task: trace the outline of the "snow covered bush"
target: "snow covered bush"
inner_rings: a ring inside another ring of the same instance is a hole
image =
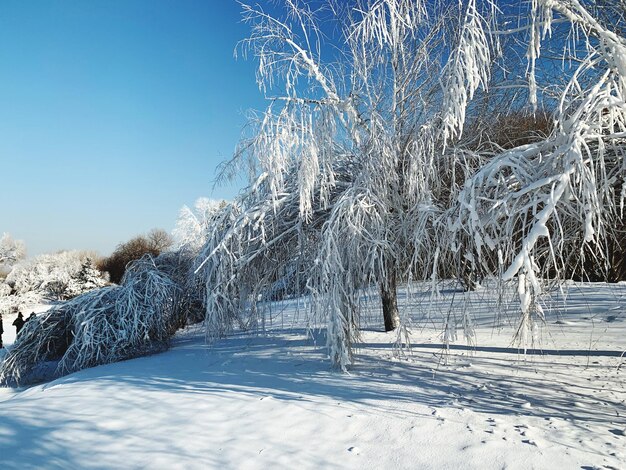
[[[86,258],[81,265],[80,270],[71,277],[63,293],[63,299],[70,299],[91,290],[103,287],[108,283],[108,276],[95,268],[91,258]]]
[[[9,285],[5,283],[0,283],[0,297],[5,297],[10,295],[11,291],[11,289]]]
[[[82,251],[66,251],[53,254],[44,254],[29,260],[25,260],[14,265],[1,288],[0,301],[0,313],[7,314],[22,310],[28,306],[45,301],[67,300],[89,290],[101,287],[109,283],[104,274],[93,268],[91,261],[96,254]]]
[[[25,384],[89,367],[130,358],[164,349],[172,335],[181,325],[185,312],[180,308],[179,299],[181,290],[177,283],[157,267],[154,260],[148,256],[130,265],[120,286],[111,286],[93,290],[54,307],[42,314],[35,320],[28,321],[0,365],[0,384],[7,385]],[[49,370],[53,363],[53,372]]]
[[[28,295],[50,300],[65,300],[89,289],[104,286],[107,282],[106,277],[101,273],[93,268],[91,260],[96,256],[92,253],[81,251],[63,251],[55,254],[45,254],[22,262],[14,266],[11,272],[7,277],[5,282],[11,286],[15,295],[20,296]]]

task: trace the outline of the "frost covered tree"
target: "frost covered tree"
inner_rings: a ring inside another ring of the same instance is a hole
[[[554,130],[549,137],[538,142],[512,149],[495,156],[466,181],[458,199],[452,233],[469,238],[479,259],[489,252],[497,252],[500,277],[503,281],[512,280],[517,282],[522,314],[519,333],[523,337],[529,332],[535,319],[543,320],[543,312],[537,300],[542,291],[542,280],[549,277],[558,279],[570,264],[583,264],[586,254],[593,253],[599,262],[606,261],[606,245],[617,235],[614,228],[623,225],[623,211],[626,188],[624,184],[624,148],[626,133],[626,40],[611,28],[623,25],[623,16],[616,14],[605,23],[591,13],[595,5],[579,2],[534,1],[528,26],[530,33],[528,78],[531,102],[535,104],[542,90],[539,86],[542,49],[549,40],[552,29],[566,24],[571,32],[567,42],[561,45],[569,68],[568,80],[559,91]]]
[[[174,261],[176,274],[181,290],[181,302],[185,304],[186,316],[186,322],[196,323],[205,318],[206,284],[200,277],[195,275],[195,270],[202,261],[198,257],[209,236],[216,218],[222,209],[227,206],[227,202],[223,200],[213,200],[206,198],[200,198],[195,201],[193,208],[186,206],[181,208],[173,235],[175,242],[175,248],[171,253],[170,258]]]
[[[176,249],[192,251],[195,255],[204,245],[209,234],[212,220],[215,215],[228,204],[223,200],[213,200],[205,197],[196,199],[193,208],[184,205],[180,211],[176,226],[173,232],[173,236],[175,241]]]
[[[251,210],[257,219],[253,226],[259,235],[251,238],[268,239],[275,245],[264,222],[266,215],[273,225],[281,213],[276,207],[295,203],[295,211],[288,209],[293,223],[286,225],[289,234],[298,231],[299,245],[304,248],[314,239],[317,246],[306,249],[313,257],[315,268],[307,281],[314,296],[317,313],[332,318],[329,328],[346,336],[348,343],[357,332],[359,290],[372,283],[379,285],[386,331],[394,330],[399,323],[396,293],[398,279],[406,276],[415,253],[405,215],[417,206],[426,208],[431,197],[418,192],[428,189],[416,181],[436,183],[439,179],[433,160],[433,138],[442,139],[428,122],[439,109],[427,109],[425,104],[442,106],[444,93],[432,66],[450,52],[445,45],[447,34],[453,35],[458,24],[458,4],[439,2],[431,4],[434,21],[430,19],[428,7],[418,2],[372,2],[356,2],[348,7],[330,3],[323,12],[315,12],[305,5],[288,2],[289,13],[283,21],[258,8],[245,7],[244,18],[252,24],[252,36],[241,45],[244,53],[253,53],[259,60],[258,84],[267,92],[277,83],[285,87],[260,118],[253,138],[243,143],[239,155],[257,163],[257,182],[254,186],[265,208],[254,206],[241,216],[245,226]],[[319,14],[329,16],[338,29],[337,63],[322,63],[324,33],[318,28]],[[435,233],[422,241],[424,249],[434,248],[430,244]],[[423,219],[426,224],[434,212],[425,209]],[[482,65],[487,69],[491,63],[487,54]]]
[[[8,270],[18,262],[25,258],[26,254],[26,248],[23,241],[13,239],[10,234],[4,232],[1,238],[0,236],[0,267]]]
[[[223,243],[209,252],[222,265],[225,252],[237,266],[236,281],[213,279],[214,292],[224,286],[251,291],[234,310],[250,308],[254,311],[259,286],[266,290],[279,274],[276,262],[263,262],[272,258],[307,267],[306,284],[312,296],[313,316],[327,319],[329,344],[334,361],[344,367],[350,360],[350,344],[357,338],[361,289],[378,284],[386,331],[398,328],[397,283],[416,275],[423,277],[431,270],[443,227],[441,215],[449,206],[456,185],[472,172],[474,156],[462,153],[451,157],[442,150],[461,134],[468,97],[487,84],[492,61],[485,30],[488,19],[481,17],[475,3],[384,1],[344,4],[327,3],[327,8],[316,12],[296,2],[287,2],[288,15],[279,20],[259,8],[244,7],[244,17],[252,26],[252,36],[241,44],[243,52],[257,56],[259,86],[268,93],[280,91],[258,120],[253,138],[243,142],[236,158],[252,162],[256,179],[249,194],[241,199],[241,213],[226,235],[227,243],[236,241],[237,254]],[[325,45],[321,22],[335,24],[334,43]],[[256,275],[245,277],[243,266],[250,267],[247,260],[254,260]],[[461,48],[470,48],[472,64],[463,64]],[[323,63],[322,54],[329,54],[336,59]],[[231,290],[229,296],[243,297]]]
[[[98,268],[102,271],[108,272],[111,282],[120,283],[127,267],[131,262],[140,259],[147,254],[156,257],[171,247],[173,243],[173,240],[169,233],[162,229],[153,229],[146,235],[139,235],[126,242],[119,244],[110,256],[100,261]]]
[[[592,246],[599,249],[611,236],[611,221],[623,215],[623,144],[625,63],[624,39],[611,29],[615,24],[594,12],[594,2],[536,0],[532,2],[377,0],[324,3],[317,11],[307,3],[289,0],[282,15],[261,7],[244,6],[244,16],[252,31],[239,50],[259,61],[257,81],[271,104],[253,120],[253,136],[243,141],[232,164],[251,169],[250,190],[224,211],[221,226],[206,242],[201,268],[207,287],[207,328],[218,333],[233,324],[254,325],[272,287],[291,267],[301,276],[311,297],[312,317],[326,322],[331,359],[343,369],[351,362],[351,344],[357,340],[362,290],[376,284],[380,292],[386,330],[395,329],[401,321],[396,298],[397,282],[462,275],[466,270],[517,282],[522,315],[520,331],[529,329],[531,312],[539,312],[540,277],[559,277],[571,247]],[[502,111],[552,112],[551,134],[505,151],[488,132]]]

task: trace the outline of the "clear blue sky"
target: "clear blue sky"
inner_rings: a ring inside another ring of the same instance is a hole
[[[1,0],[0,11],[0,230],[26,242],[29,256],[65,249],[94,249],[107,256],[117,244],[156,227],[172,230],[182,204],[191,205],[197,197],[231,198],[239,191],[238,183],[212,190],[217,165],[232,154],[245,122],[244,111],[265,106],[254,80],[255,61],[232,58],[236,42],[246,36],[249,28],[240,22],[240,5],[233,0]]]

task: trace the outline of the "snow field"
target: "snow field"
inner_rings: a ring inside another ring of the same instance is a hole
[[[510,344],[514,327],[493,328],[493,312],[487,291],[465,294],[449,289],[443,291],[424,328],[418,321],[424,313],[413,310],[412,350],[399,357],[394,352],[394,335],[376,331],[374,307],[349,375],[331,370],[322,333],[306,334],[303,315],[293,310],[293,301],[282,303],[286,308],[281,319],[276,318],[266,335],[236,334],[207,347],[202,330],[193,326],[177,335],[169,352],[86,370],[23,390],[0,389],[0,462],[3,468],[224,468],[251,469],[272,468],[479,469],[626,468],[626,391],[622,353],[626,348],[626,315],[621,308],[626,285],[572,285],[568,290],[568,310],[556,310],[561,301],[557,295],[541,340],[545,355],[521,354]],[[464,347],[461,339],[444,360],[436,309],[456,304],[465,296],[476,323],[476,348]],[[407,310],[413,300],[403,297]]]

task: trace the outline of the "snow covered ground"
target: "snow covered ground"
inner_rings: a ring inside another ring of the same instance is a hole
[[[285,316],[276,318],[268,334],[256,336],[237,334],[212,346],[205,345],[203,331],[193,327],[176,335],[170,352],[90,369],[22,390],[0,389],[0,468],[157,468],[318,469],[322,468],[425,469],[626,469],[626,358],[620,356],[626,349],[626,285],[570,285],[566,309],[559,295],[554,296],[545,326],[538,333],[542,341],[526,356],[510,345],[516,327],[505,312],[494,324],[495,296],[485,291],[465,294],[450,286],[430,309],[416,308],[425,298],[402,299],[415,321],[411,336],[412,350],[401,356],[393,355],[395,335],[382,333],[376,307],[365,320],[362,346],[348,375],[331,370],[322,335],[307,336],[303,316],[293,309],[293,302],[284,302]],[[463,309],[470,312],[476,323],[475,347],[467,347],[461,337],[445,359],[441,345],[441,321],[455,315],[460,319]],[[6,344],[12,343],[12,317],[4,319]]]

